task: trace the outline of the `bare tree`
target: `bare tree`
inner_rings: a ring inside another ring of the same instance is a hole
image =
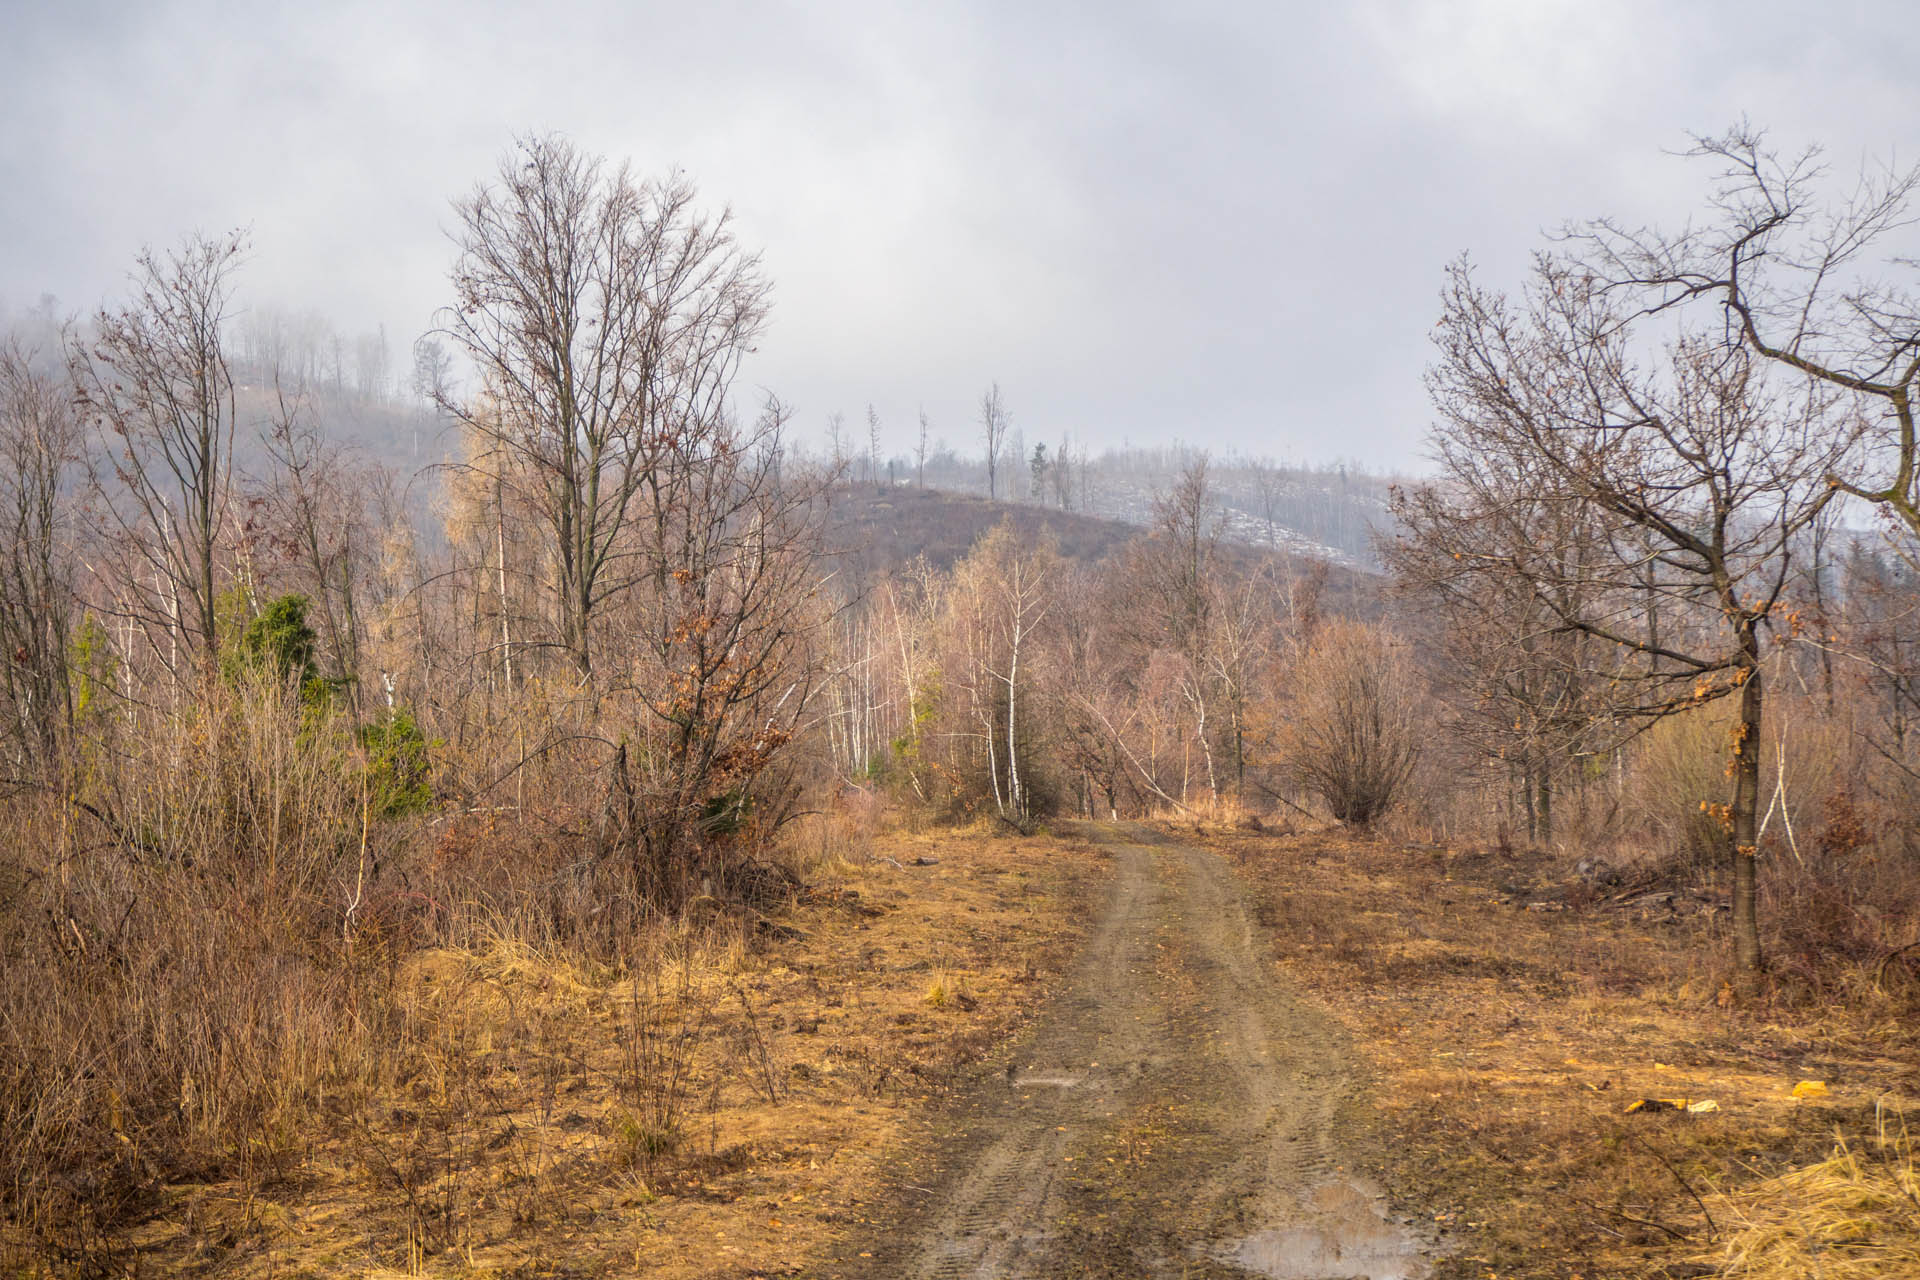
[[[446,401],[452,394],[452,361],[444,343],[427,335],[416,342],[413,349],[413,364],[410,379],[410,388],[413,394],[429,405],[436,406]]]
[[[1851,432],[1833,417],[1829,396],[1784,395],[1766,383],[1766,365],[1743,348],[1695,334],[1647,352],[1603,286],[1578,266],[1543,256],[1520,305],[1476,286],[1464,264],[1452,269],[1437,337],[1441,360],[1429,380],[1441,418],[1438,446],[1446,487],[1426,491],[1401,510],[1408,537],[1455,564],[1460,575],[1485,574],[1518,586],[1565,631],[1597,641],[1618,714],[1644,721],[1735,694],[1740,710],[1728,752],[1734,791],[1724,813],[1733,872],[1735,960],[1745,970],[1761,964],[1754,895],[1762,716],[1762,663],[1776,607],[1791,583],[1797,542],[1836,492],[1825,479],[1852,446]],[[1568,510],[1560,528],[1591,527],[1591,539],[1541,539],[1539,522],[1520,524],[1516,515],[1544,503]],[[1621,651],[1636,660],[1624,668],[1614,658]]]
[[[868,447],[867,454],[869,483],[878,485],[879,481],[880,448],[880,421],[873,403],[868,403],[866,416],[868,432]]]
[[[639,889],[652,901],[676,902],[697,882],[702,833],[743,820],[757,803],[770,823],[780,820],[778,799],[755,794],[754,786],[800,730],[821,672],[809,641],[826,616],[819,597],[820,503],[832,474],[805,479],[782,474],[780,452],[786,412],[774,401],[749,428],[725,423],[711,435],[679,437],[673,456],[660,458],[641,497],[648,534],[635,551],[636,567],[649,588],[633,605],[629,643],[635,692],[651,712],[641,757],[631,762],[644,788],[636,811]]]
[[[1004,521],[981,536],[968,556],[955,569],[954,588],[947,600],[952,629],[959,634],[964,658],[954,665],[953,680],[965,693],[974,739],[981,743],[995,809],[1004,820],[1025,831],[1035,815],[1028,741],[1034,730],[1021,715],[1038,683],[1034,639],[1052,609],[1059,559],[1051,545],[1025,546],[1010,523]]]
[[[389,391],[391,355],[385,329],[383,324],[376,332],[359,335],[354,344],[355,392],[362,400],[373,401],[385,398]]]
[[[1199,750],[1209,793],[1218,797],[1222,780],[1215,760],[1222,727],[1215,720],[1217,684],[1209,652],[1214,636],[1218,535],[1206,455],[1189,457],[1173,485],[1155,500],[1155,523],[1149,535],[1132,546],[1129,557],[1131,579],[1139,604],[1132,622],[1143,643],[1168,655],[1181,693],[1191,712],[1192,741]]]
[[[45,769],[53,760],[59,736],[71,716],[67,655],[73,608],[74,534],[70,485],[81,456],[83,433],[66,380],[42,367],[35,353],[12,341],[0,346],[0,657],[6,660],[0,680],[8,701],[8,732],[27,762]]]
[[[170,643],[154,647],[177,673],[180,648],[208,675],[215,669],[219,645],[217,582],[221,541],[232,497],[231,467],[236,415],[233,381],[223,343],[230,278],[246,247],[242,233],[218,239],[194,237],[164,256],[145,250],[137,261],[132,304],[97,316],[93,340],[75,345],[70,361],[80,403],[105,439],[108,471],[94,479],[135,563],[122,585],[137,623]]]
[[[1786,156],[1768,147],[1764,133],[1743,121],[1720,136],[1696,138],[1691,154],[1715,166],[1711,200],[1714,216],[1675,235],[1599,220],[1569,233],[1585,267],[1645,311],[1669,311],[1702,301],[1715,307],[1728,331],[1757,355],[1847,396],[1862,417],[1880,422],[1864,460],[1836,459],[1833,479],[1842,491],[1878,505],[1920,538],[1920,440],[1916,436],[1916,399],[1920,399],[1920,294],[1888,272],[1910,273],[1915,265],[1909,250],[1888,241],[1915,221],[1920,167],[1868,169],[1849,192],[1831,201],[1821,194],[1827,173],[1817,146]]]
[[[1374,823],[1401,801],[1419,758],[1421,736],[1418,686],[1405,650],[1376,625],[1339,621],[1322,628],[1303,654],[1297,684],[1302,693],[1288,725],[1284,753],[1296,780],[1308,791],[1321,798],[1338,821],[1364,829]]]
[[[259,499],[261,530],[293,567],[293,579],[314,604],[329,661],[327,675],[359,711],[363,596],[362,585],[374,547],[367,510],[369,497],[380,490],[371,471],[344,446],[326,441],[299,403],[282,397],[262,441],[273,470]]]
[[[1071,511],[1074,506],[1074,470],[1077,460],[1077,455],[1068,436],[1063,436],[1051,461],[1048,470],[1055,501],[1062,511]]]
[[[633,586],[626,545],[642,491],[668,482],[662,470],[700,456],[722,431],[733,375],[766,317],[767,291],[755,257],[735,245],[728,213],[712,217],[696,212],[694,187],[679,175],[645,183],[555,136],[522,138],[492,183],[456,203],[455,307],[445,312],[441,332],[474,362],[487,394],[484,403],[439,396],[440,408],[511,453],[553,546],[555,598],[562,644],[583,677],[593,674],[594,617],[604,603]]]
[[[1550,610],[1535,597],[1540,584],[1515,576],[1463,571],[1449,541],[1405,537],[1382,542],[1381,554],[1399,589],[1431,627],[1420,636],[1444,677],[1439,688],[1456,713],[1449,727],[1455,740],[1472,744],[1486,759],[1507,770],[1525,816],[1528,839],[1552,840],[1557,783],[1586,744],[1605,741],[1610,723],[1607,710],[1588,693],[1596,658],[1591,638],[1560,626],[1561,614],[1581,612],[1573,599]],[[1578,564],[1596,558],[1600,530],[1587,507],[1556,501],[1551,493],[1511,492],[1497,518],[1481,526],[1479,537],[1508,539],[1539,552],[1551,547],[1563,563]],[[1433,525],[1433,490],[1395,492],[1395,510],[1408,530],[1427,530]],[[1581,574],[1568,574],[1556,590],[1571,594],[1586,589]]]
[[[990,500],[997,500],[997,464],[1006,442],[1010,421],[997,380],[981,398],[981,422],[985,446]]]
[[[827,426],[830,455],[829,462],[831,470],[837,474],[847,470],[847,434],[844,414],[836,410],[828,416]]]
[[[916,468],[916,483],[919,488],[925,489],[925,467],[928,451],[930,422],[923,407],[919,413],[919,433],[915,456]]]

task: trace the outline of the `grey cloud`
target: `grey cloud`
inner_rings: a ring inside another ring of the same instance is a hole
[[[1071,430],[1095,444],[1169,439],[1309,460],[1346,456],[1379,466],[1412,464],[1427,413],[1419,381],[1442,263],[1469,250],[1496,276],[1516,273],[1544,227],[1601,211],[1677,222],[1698,202],[1702,175],[1664,152],[1745,112],[1791,139],[1824,138],[1847,164],[1863,153],[1915,155],[1911,28],[1898,4],[1857,4],[1812,31],[1783,5],[1562,4],[1548,0],[1373,0],[1355,5],[634,5],[11,5],[1,17],[0,304],[19,308],[47,290],[83,310],[111,297],[141,242],[168,243],[188,229],[251,225],[257,247],[241,287],[261,304],[320,308],[349,330],[385,323],[398,342],[420,331],[446,296],[448,201],[488,174],[516,131],[555,129],[650,172],[677,163],[762,246],[777,296],[774,324],[746,377],[796,404],[806,426],[873,401],[903,447],[921,403],[947,438],[968,443],[977,391],[997,377],[1029,439]]]

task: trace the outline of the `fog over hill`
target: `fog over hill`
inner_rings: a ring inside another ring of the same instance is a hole
[[[1368,471],[1344,462],[1302,466],[1236,455],[1217,457],[1183,446],[1110,450],[1088,458],[1065,440],[1058,446],[1037,452],[1013,445],[1024,461],[1019,466],[1004,458],[997,469],[996,495],[1000,500],[1081,513],[1140,529],[1154,524],[1156,504],[1188,466],[1204,459],[1218,535],[1225,540],[1362,569],[1378,568],[1373,539],[1389,527],[1389,488],[1405,477]],[[984,456],[965,456],[945,447],[927,456],[923,477],[928,486],[960,494],[988,497],[989,484]],[[877,483],[911,481],[919,474],[911,458],[897,457],[880,464],[841,457],[850,477]]]

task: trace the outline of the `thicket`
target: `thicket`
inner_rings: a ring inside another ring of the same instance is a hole
[[[318,1139],[375,1143],[383,1101],[428,1066],[472,1083],[488,1037],[453,1037],[422,1009],[411,976],[429,952],[547,954],[595,972],[654,983],[663,933],[689,904],[747,921],[796,887],[787,828],[803,797],[831,791],[806,753],[834,608],[816,579],[823,477],[784,463],[780,406],[740,419],[728,386],[762,313],[757,266],[682,183],[645,184],[554,139],[532,138],[456,212],[466,230],[444,333],[483,375],[465,396],[433,377],[451,453],[415,479],[442,494],[430,525],[398,476],[321,435],[305,398],[236,375],[226,352],[243,238],[197,239],[140,257],[128,303],[0,357],[0,621],[0,755],[0,1270],[36,1264],[93,1275],[124,1268],[130,1227],[155,1210],[167,1186],[231,1180],[249,1195],[299,1183]],[[418,1201],[425,1151],[388,1160],[371,1146],[371,1177]],[[494,287],[535,243],[554,255],[534,295]],[[555,397],[596,381],[622,402]],[[415,1243],[448,1246],[423,1217]],[[638,1065],[636,1106],[655,1084]]]

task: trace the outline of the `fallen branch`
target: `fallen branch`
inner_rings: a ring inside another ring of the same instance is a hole
[[[1616,1126],[1619,1133],[1652,1155],[1699,1206],[1710,1232],[1710,1240],[1719,1236],[1718,1228],[1704,1200],[1690,1183],[1666,1157],[1643,1138],[1622,1127]]]

